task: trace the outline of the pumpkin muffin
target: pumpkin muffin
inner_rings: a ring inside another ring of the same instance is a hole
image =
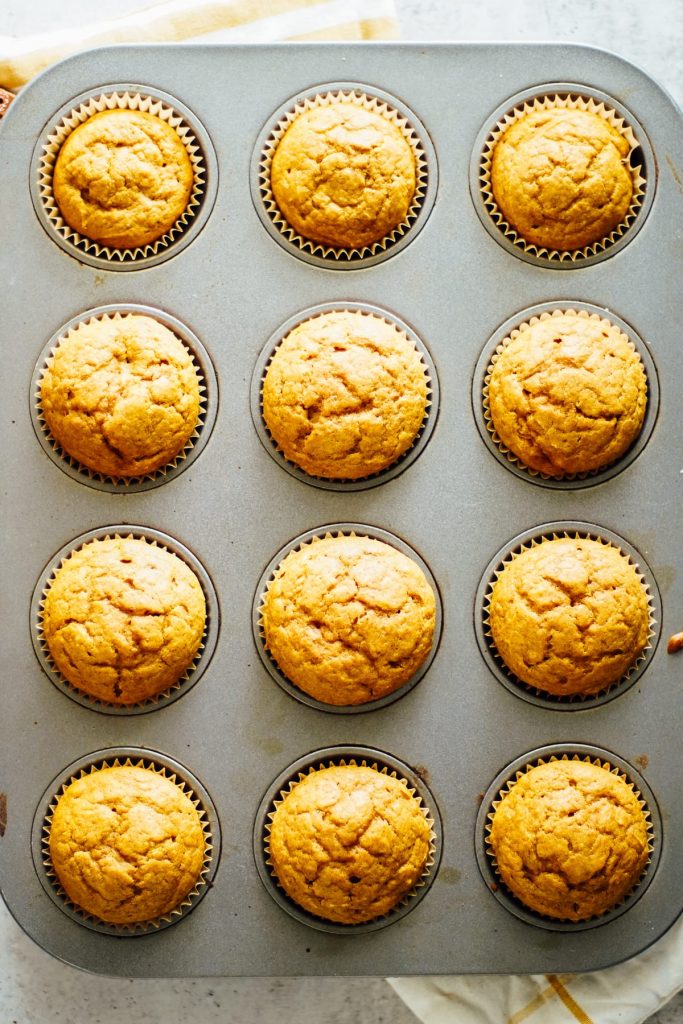
[[[69,134],[58,153],[53,174],[53,193],[63,219],[73,230],[105,247],[116,249],[137,248],[158,240],[172,228],[185,211],[193,188],[194,172],[185,144],[172,126],[157,116],[139,110],[115,109],[95,113]]]
[[[81,323],[60,341],[49,361],[40,384],[40,400],[46,423],[53,437],[66,453],[93,471],[116,478],[127,478],[150,474],[171,462],[184,448],[197,426],[200,408],[199,380],[191,355],[181,341],[167,328],[149,316],[129,314]]]
[[[318,769],[296,783],[276,806],[270,827],[268,853],[279,882],[290,898],[310,913],[330,921],[347,924],[359,924],[387,914],[414,888],[425,872],[431,849],[431,828],[420,802],[404,781],[369,767],[342,765]]]
[[[357,311],[336,311],[323,314],[298,325],[281,341],[267,370],[263,386],[263,414],[270,433],[286,457],[313,476],[353,480],[385,470],[411,447],[424,420],[427,403],[427,380],[425,366],[415,345],[398,327],[380,318]]]
[[[384,115],[360,105],[352,99],[339,97],[327,105],[310,107],[296,116],[278,143],[271,164],[271,187],[275,201],[287,223],[304,238],[335,248],[360,249],[382,239],[406,219],[416,189],[416,162],[411,146],[399,127]]]
[[[493,426],[503,444],[527,467],[556,478],[601,469],[624,454],[639,434],[644,420],[647,398],[647,380],[640,357],[627,337],[609,321],[570,310],[531,320],[505,342],[493,366],[488,387],[489,407]]]
[[[619,680],[632,666],[647,644],[650,631],[647,593],[634,565],[614,546],[587,538],[570,537],[542,540],[540,544],[523,550],[504,566],[492,589],[489,612],[490,630],[497,651],[507,667],[523,682],[543,692],[557,696],[594,695]]]
[[[589,110],[551,107],[532,110],[522,115],[509,126],[494,146],[491,167],[491,185],[494,198],[505,219],[527,243],[557,251],[574,251],[604,239],[625,219],[633,197],[633,178],[629,164],[630,142],[605,118]]]
[[[540,764],[522,775],[501,798],[493,813],[489,840],[500,876],[507,887],[524,905],[541,914],[561,920],[580,921],[602,914],[621,902],[639,880],[648,860],[650,848],[647,822],[642,806],[631,785],[607,769],[588,762],[563,760]]]
[[[266,647],[286,677],[306,694],[330,705],[356,705],[383,698],[408,682],[428,657],[433,643],[436,609],[435,596],[422,570],[412,559],[383,542],[366,537],[332,536],[316,539],[285,556],[265,594],[261,611]]]
[[[155,697],[176,683],[191,666],[202,642],[206,616],[204,592],[194,572],[176,555],[143,539],[111,538],[89,542],[64,560],[48,587],[42,611],[42,629],[49,653],[58,671],[72,686],[98,700],[118,705],[130,705]]]
[[[68,898],[83,911],[111,924],[127,925],[153,921],[167,914],[182,903],[199,881],[205,857],[205,838],[199,814],[192,800],[170,779],[151,769],[127,765],[102,768],[71,782],[59,798],[49,829],[49,848],[53,869]]]

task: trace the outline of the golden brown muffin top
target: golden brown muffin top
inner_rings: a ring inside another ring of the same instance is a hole
[[[424,420],[427,400],[427,382],[424,364],[413,342],[394,325],[378,317],[355,311],[328,312],[298,325],[281,341],[269,366],[263,385],[263,414],[269,430],[286,457],[312,475],[328,478],[357,479],[386,469],[411,446]]]
[[[152,921],[170,912],[181,903],[197,883],[204,862],[205,839],[198,811],[191,800],[176,784],[151,769],[127,765],[103,768],[70,783],[58,801],[49,831],[50,855],[55,872],[69,899],[84,911],[106,922],[122,925]]]
[[[493,367],[488,388],[490,414],[499,438],[526,466],[555,477],[598,469],[616,460],[627,450],[639,433],[644,419],[647,399],[647,380],[641,360],[628,338],[614,325],[598,317],[569,311],[538,319],[522,326],[504,346]]]
[[[186,147],[174,128],[159,117],[139,110],[117,109],[98,112],[77,127],[66,139],[58,153],[53,174],[53,193],[63,218],[72,229],[106,247],[121,249],[143,246],[157,240],[170,230],[186,209],[193,186],[194,172]]]
[[[119,705],[133,704],[155,696],[175,684],[192,664],[203,637],[206,614],[204,592],[194,572],[176,555],[143,539],[113,538],[91,541],[64,560],[48,587],[43,609],[42,626],[51,657],[62,676],[75,687],[97,699]]]
[[[551,250],[572,251],[601,240],[623,221],[630,206],[633,193],[633,180],[628,160],[631,147],[627,139],[602,116],[587,110],[554,107],[528,112],[512,123],[495,145],[491,164],[491,182],[494,198],[504,217],[525,241]]]
[[[59,342],[40,383],[42,410],[52,435],[67,453],[92,470],[116,478],[147,475],[167,464],[181,452],[197,426],[200,404],[199,382],[191,356],[181,341],[167,328],[149,316],[130,314],[119,317],[99,319],[80,324]]]
[[[318,700],[335,705],[361,704],[388,695],[409,681],[431,652],[435,623],[435,596],[421,568],[410,558],[384,542],[365,537],[343,536],[320,538],[286,555],[264,597],[262,617],[266,646],[284,674],[298,687]]]
[[[297,116],[278,143],[271,165],[271,186],[275,200],[286,221],[303,237],[332,247],[361,248],[380,240],[405,220],[415,192],[416,178],[415,158],[411,146],[398,126],[385,116],[347,99],[336,99],[329,105],[311,107]]]
[[[533,768],[521,777],[503,797],[493,815],[490,840],[501,878],[513,894],[529,908],[550,917],[578,921],[602,914],[620,902],[640,878],[649,857],[649,846],[647,822],[640,803],[631,786],[620,777],[600,766],[581,761],[553,761]]]
[[[419,881],[425,870],[431,847],[431,830],[418,799],[409,791],[406,782],[368,767],[347,765],[324,768],[308,775],[293,787],[275,808],[268,846],[271,860],[280,883],[290,897],[307,911],[331,921],[350,924],[365,922],[388,913]]]
[[[650,630],[647,594],[634,565],[615,546],[584,538],[543,539],[540,544],[524,550],[507,563],[494,584],[490,602],[490,629],[498,652],[509,669],[525,683],[553,695],[594,694],[614,683],[629,669],[646,646]]]

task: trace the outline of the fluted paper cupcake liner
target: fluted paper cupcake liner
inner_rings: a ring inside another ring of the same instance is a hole
[[[198,793],[202,788],[197,780],[190,780],[190,773],[183,769],[182,773],[153,754],[140,752],[139,756],[125,754],[125,747],[119,755],[113,750],[109,756],[95,760],[61,782],[50,798],[47,812],[38,822],[34,822],[34,859],[36,855],[36,825],[39,829],[41,881],[55,903],[71,917],[92,930],[122,937],[138,936],[156,932],[181,920],[188,914],[205,894],[217,867],[214,857],[220,847],[212,833],[217,827],[215,813],[206,792]],[[140,767],[150,770],[174,783],[182,793],[190,799],[198,813],[204,836],[204,855],[202,867],[196,883],[180,903],[165,914],[146,921],[122,925],[107,922],[88,912],[72,901],[63,888],[53,866],[49,846],[51,824],[59,799],[74,781],[104,769],[122,766]]]
[[[633,780],[625,770],[609,760],[589,754],[558,751],[554,753],[528,761],[515,771],[492,799],[485,800],[484,848],[492,872],[496,880],[495,884],[501,887],[511,905],[520,907],[527,920],[537,919],[544,927],[561,925],[563,930],[583,930],[600,925],[624,912],[632,901],[651,869],[655,850],[655,831],[650,807]],[[570,918],[561,918],[543,914],[529,907],[509,890],[502,878],[490,840],[491,828],[495,812],[501,801],[514,787],[518,780],[536,767],[558,761],[573,761],[596,765],[608,771],[624,781],[636,796],[646,822],[648,842],[648,857],[639,877],[617,903],[598,914],[576,921]]]
[[[38,170],[39,198],[50,225],[59,236],[83,252],[112,263],[133,262],[155,256],[170,245],[187,229],[200,207],[206,186],[206,169],[204,155],[199,144],[186,120],[171,106],[156,96],[135,92],[114,92],[98,93],[76,106],[55,125],[43,145]],[[168,232],[155,241],[139,247],[122,249],[106,247],[76,231],[68,225],[62,216],[53,193],[53,175],[55,163],[61,146],[76,128],[98,112],[115,109],[137,110],[154,115],[169,124],[176,132],[185,147],[193,168],[193,187],[185,210]]]
[[[529,532],[519,544],[514,542],[495,558],[496,566],[487,570],[480,585],[477,602],[481,593],[481,603],[478,611],[481,621],[481,629],[478,637],[485,659],[491,659],[500,679],[513,685],[507,687],[520,696],[527,694],[533,695],[534,702],[551,707],[578,710],[606,701],[622,693],[640,677],[652,658],[659,636],[660,623],[657,617],[659,602],[653,577],[635,551],[621,539],[601,527],[572,528],[562,529],[562,524],[552,524],[547,527]],[[646,645],[629,667],[619,678],[590,694],[552,694],[523,681],[509,668],[497,650],[490,626],[490,603],[494,585],[506,567],[523,552],[538,546],[544,541],[560,539],[593,539],[607,547],[616,548],[635,570],[647,599],[649,619],[649,631]]]
[[[564,473],[558,476],[544,473],[529,466],[503,443],[494,427],[489,404],[489,384],[493,369],[505,347],[523,331],[537,323],[568,314],[576,315],[585,319],[604,324],[611,329],[618,325],[596,313],[592,313],[585,309],[576,309],[570,306],[561,306],[551,311],[547,311],[522,322],[501,341],[493,354],[484,379],[482,398],[486,427],[496,447],[507,460],[526,472],[533,478],[544,480],[580,481],[590,479],[602,474],[625,456],[626,452],[617,458],[595,469],[579,473]],[[622,332],[622,336],[645,370],[639,351],[629,336]],[[649,402],[649,380],[646,372],[646,382]]]
[[[379,528],[349,523],[339,523],[312,530],[294,539],[278,551],[264,571],[257,586],[252,607],[252,627],[256,648],[262,663],[273,680],[287,693],[300,702],[323,711],[335,714],[356,714],[380,709],[404,696],[417,685],[427,672],[437,652],[441,635],[443,615],[439,589],[429,567],[415,550],[395,536]],[[267,594],[273,582],[283,571],[282,564],[288,555],[323,539],[337,538],[342,536],[367,538],[382,541],[413,560],[420,568],[433,592],[436,604],[434,632],[431,649],[428,655],[410,679],[397,689],[377,699],[358,704],[346,705],[328,704],[309,695],[287,677],[267,648],[263,615],[263,610]]]
[[[181,545],[157,531],[144,528],[103,528],[78,537],[55,555],[43,571],[36,585],[31,604],[33,646],[41,666],[49,678],[61,691],[81,705],[106,714],[115,715],[132,715],[150,712],[163,707],[182,696],[199,681],[215,650],[218,629],[217,601],[210,578],[197,558]],[[65,678],[54,661],[44,631],[44,605],[49,590],[58,572],[71,556],[92,542],[112,539],[142,539],[155,546],[162,547],[186,563],[198,580],[204,594],[206,609],[204,628],[200,644],[189,666],[177,680],[155,695],[133,703],[108,702],[90,694]]]
[[[254,846],[261,879],[279,904],[293,916],[318,930],[341,934],[361,934],[388,926],[403,917],[424,896],[435,877],[441,854],[440,819],[436,805],[427,787],[403,764],[396,759],[368,750],[365,757],[363,748],[350,747],[338,747],[335,752],[330,748],[312,754],[293,765],[293,776],[280,785],[271,788],[262,802],[255,824]],[[301,907],[286,891],[280,882],[270,856],[270,833],[275,812],[284,799],[302,780],[325,768],[347,765],[370,768],[396,779],[404,785],[407,791],[417,802],[430,830],[428,855],[421,876],[412,888],[386,913],[356,924],[331,921]]]
[[[423,450],[432,433],[438,411],[439,389],[435,366],[428,351],[417,335],[404,323],[386,311],[363,303],[341,302],[316,306],[288,320],[268,341],[255,368],[255,378],[252,382],[252,417],[264,447],[289,474],[314,486],[330,490],[360,490],[376,486],[398,475],[414,461]],[[330,313],[349,311],[382,320],[399,331],[406,340],[413,343],[421,361],[427,385],[427,398],[423,420],[410,446],[385,468],[365,476],[352,478],[322,477],[309,473],[287,456],[271,433],[263,415],[263,387],[268,370],[280,346],[294,329],[307,322],[321,318]]]
[[[343,88],[311,93],[298,99],[293,106],[278,118],[269,134],[260,154],[258,172],[260,199],[269,219],[277,230],[295,249],[331,261],[357,261],[383,253],[396,243],[410,230],[425,203],[429,170],[425,148],[419,134],[408,118],[368,87]],[[280,141],[291,124],[304,112],[315,107],[332,105],[341,98],[384,117],[399,129],[411,148],[415,161],[416,183],[414,193],[405,219],[380,240],[360,248],[334,247],[305,238],[288,223],[279,209],[271,188],[271,167],[274,154]]]
[[[497,122],[485,141],[479,164],[479,185],[484,203],[492,221],[504,237],[525,253],[544,261],[577,263],[607,250],[617,242],[635,222],[643,203],[647,184],[643,167],[628,164],[632,180],[633,190],[630,206],[623,220],[603,239],[574,250],[559,250],[542,247],[526,241],[508,222],[496,202],[491,184],[491,168],[493,152],[497,143],[512,124],[533,111],[555,108],[577,109],[587,111],[602,117],[628,141],[631,155],[642,145],[630,124],[606,103],[588,94],[583,95],[579,92],[567,94],[550,92],[539,94],[514,106]]]

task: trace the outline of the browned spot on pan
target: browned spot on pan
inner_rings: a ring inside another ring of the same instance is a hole
[[[4,836],[7,824],[7,797],[5,793],[0,793],[0,839]]]

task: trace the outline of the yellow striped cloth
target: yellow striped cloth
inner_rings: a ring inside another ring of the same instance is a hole
[[[398,24],[393,0],[215,0],[209,3],[198,0],[168,0],[110,19],[88,24],[80,24],[18,38],[0,35],[0,87],[16,90],[49,65],[80,50],[116,43],[174,42],[188,40],[203,42],[232,42],[318,39],[335,40],[392,39],[398,36]]]

